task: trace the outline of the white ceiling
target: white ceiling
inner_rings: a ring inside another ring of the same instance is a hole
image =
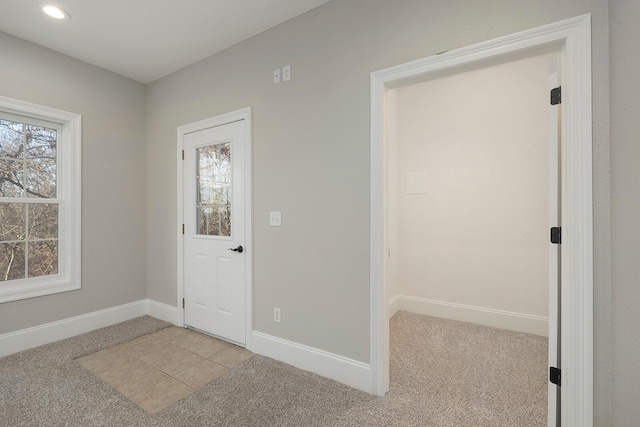
[[[0,31],[7,33],[79,59],[144,83],[148,83],[209,56],[329,1],[323,0],[69,0],[0,0]],[[61,21],[53,20],[42,13],[40,7],[42,3],[55,4],[68,12],[71,18]]]

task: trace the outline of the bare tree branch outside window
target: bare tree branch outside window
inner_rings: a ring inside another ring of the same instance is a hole
[[[0,119],[0,281],[7,281],[56,274],[58,270],[58,226],[59,204],[57,200],[57,151],[58,133],[56,129],[13,121]]]
[[[197,175],[196,179],[197,203],[197,234],[215,236],[231,236],[231,195],[232,191],[231,144],[227,142],[203,147],[196,149],[196,167]]]

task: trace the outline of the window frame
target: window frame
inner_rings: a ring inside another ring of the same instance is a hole
[[[57,142],[58,149],[57,158],[57,201],[59,205],[58,232],[58,252],[59,262],[57,274],[0,282],[0,303],[13,301],[81,289],[81,115],[0,96],[0,114],[23,116],[27,119],[42,120],[55,123],[61,126],[62,130]],[[30,199],[25,198],[25,204]]]

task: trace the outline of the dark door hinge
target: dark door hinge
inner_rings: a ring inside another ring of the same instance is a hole
[[[549,378],[550,382],[557,385],[557,386],[561,386],[561,370],[558,368],[554,367],[550,367],[550,374]]]
[[[183,297],[182,302],[182,307],[184,310],[185,306],[185,300]]]
[[[561,87],[558,87],[551,90],[550,99],[551,105],[557,105],[561,103]]]
[[[182,151],[182,159],[183,161],[185,157],[185,153],[183,149]]]
[[[561,244],[561,239],[562,241],[561,234],[561,230],[562,231],[561,227],[552,227],[550,230],[550,239],[551,243],[556,244]]]
[[[182,224],[182,233],[184,236],[185,232],[185,226],[186,225]]]

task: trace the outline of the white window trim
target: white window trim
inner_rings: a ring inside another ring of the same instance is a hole
[[[38,105],[0,96],[0,111],[13,114],[62,124],[62,138],[58,142],[58,198],[60,202],[59,231],[59,244],[60,262],[58,274],[7,282],[0,282],[0,303],[81,289],[81,116],[77,114]]]

